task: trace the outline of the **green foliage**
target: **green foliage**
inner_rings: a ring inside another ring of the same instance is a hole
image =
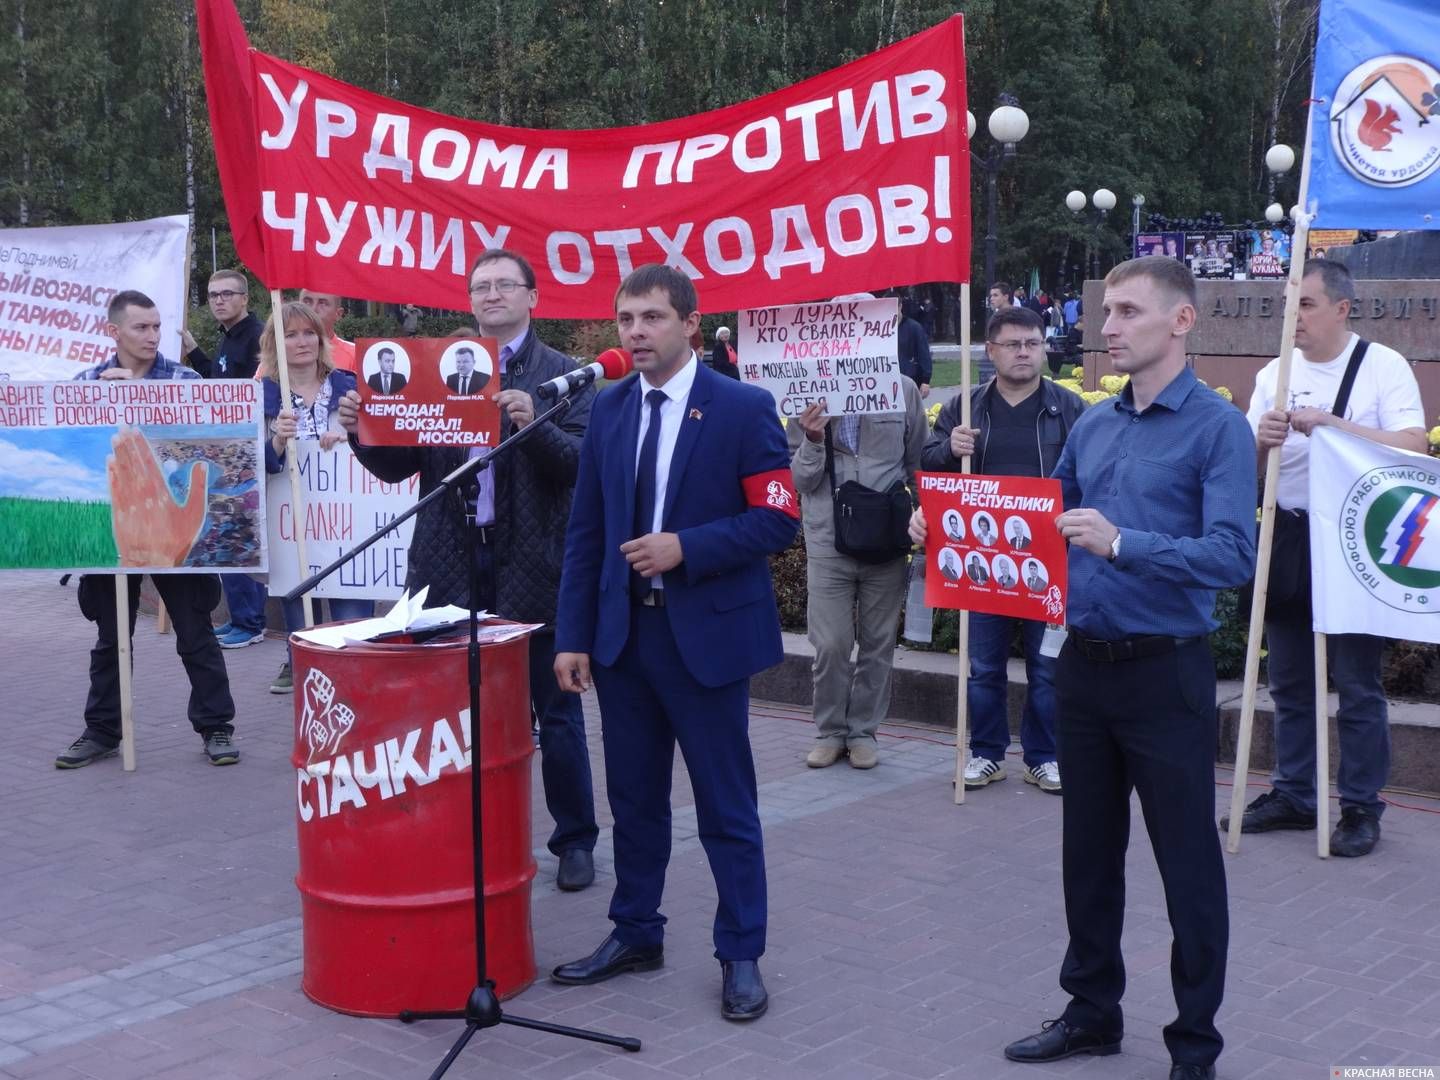
[[[546,0],[236,0],[255,47],[411,104],[489,122],[540,128],[619,127],[716,109],[805,79],[960,13],[966,18],[968,100],[980,123],[976,152],[991,145],[983,126],[999,92],[1015,93],[1031,118],[1031,131],[999,178],[999,273],[1018,281],[1039,265],[1046,287],[1073,273],[1097,242],[1108,261],[1123,254],[1131,193],[1143,192],[1149,209],[1184,217],[1215,208],[1232,219],[1252,218],[1271,197],[1259,161],[1271,138],[1299,141],[1308,89],[1307,45],[1318,0],[1116,0],[1067,6],[1032,0],[685,0]],[[211,268],[236,264],[214,163],[192,0],[8,0],[0,61],[9,77],[0,82],[0,225],[74,224],[194,211],[196,243],[191,294],[198,301]],[[1071,216],[1061,203],[1067,189],[1115,190],[1121,205],[1102,226]],[[972,185],[975,262],[979,266],[985,228],[984,185],[977,169]],[[570,326],[565,340],[591,344],[589,332]]]
[[[1241,590],[1227,589],[1218,593],[1215,612],[1220,625],[1210,636],[1211,649],[1214,656],[1217,676],[1221,679],[1238,679],[1243,677],[1248,639],[1249,610],[1241,606]]]

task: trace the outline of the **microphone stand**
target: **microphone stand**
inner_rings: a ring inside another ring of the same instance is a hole
[[[471,810],[474,900],[476,982],[461,1010],[400,1012],[398,1019],[407,1024],[428,1019],[464,1019],[466,1026],[429,1078],[436,1080],[445,1074],[476,1032],[502,1023],[582,1040],[602,1043],[633,1052],[641,1050],[642,1040],[505,1014],[495,991],[495,982],[487,977],[483,813],[480,728],[479,724],[481,673],[478,621],[479,576],[477,567],[475,530],[472,517],[466,531],[469,601],[468,676],[471,763]],[[491,465],[498,456],[509,451],[545,423],[561,419],[572,406],[572,394],[590,383],[591,379],[572,386],[555,404],[482,457],[469,458],[438,482],[438,486],[414,505],[285,595],[287,600],[296,600],[329,575],[432,502],[459,487],[462,482]]]

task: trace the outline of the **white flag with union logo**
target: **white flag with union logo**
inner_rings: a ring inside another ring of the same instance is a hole
[[[1440,644],[1440,459],[1381,445],[1328,427],[1319,427],[1310,438],[1310,532],[1315,631],[1326,633],[1360,633]]]

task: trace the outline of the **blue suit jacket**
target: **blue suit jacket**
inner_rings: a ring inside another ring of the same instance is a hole
[[[781,661],[783,649],[767,556],[790,545],[798,528],[798,515],[747,500],[744,479],[777,472],[788,488],[789,452],[772,397],[761,389],[728,379],[699,364],[671,461],[662,514],[662,530],[680,536],[683,563],[664,575],[666,615],[687,671],[704,686],[718,686],[746,678]],[[640,378],[633,375],[597,395],[582,449],[566,544],[557,618],[555,651],[585,653],[601,665],[614,665],[627,640],[630,622],[629,567],[619,547],[632,538],[637,444],[641,405]]]

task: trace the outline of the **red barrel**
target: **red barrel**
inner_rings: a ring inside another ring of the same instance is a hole
[[[292,638],[296,732],[292,762],[296,770],[299,887],[303,916],[303,992],[317,1003],[350,1014],[393,1017],[403,1010],[462,1009],[476,979],[466,641],[369,643],[335,651]],[[526,635],[482,647],[480,741],[483,796],[487,971],[502,999],[522,991],[536,978],[529,892],[536,871],[531,842],[531,735]]]

